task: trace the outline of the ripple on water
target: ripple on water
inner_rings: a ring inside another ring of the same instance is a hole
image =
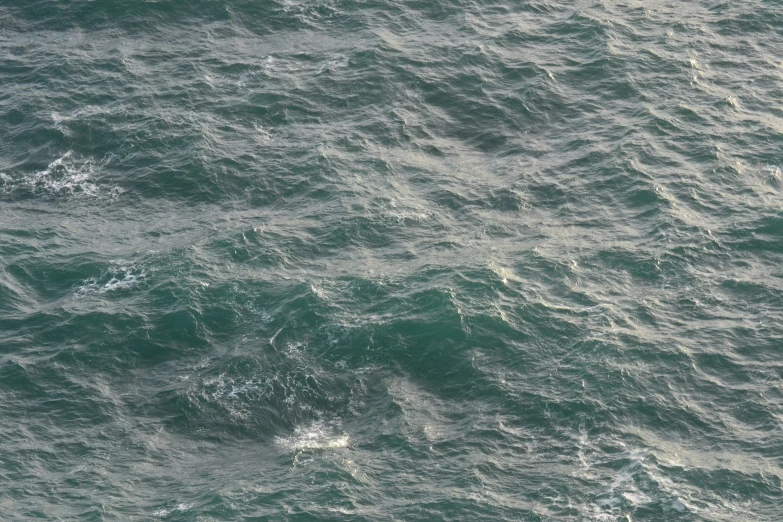
[[[780,1],[617,2],[609,1],[463,2],[459,0],[248,0],[86,1],[2,2],[0,17],[0,472],[0,519],[161,519],[562,520],[651,521],[778,520],[783,502],[781,448],[783,258]]]

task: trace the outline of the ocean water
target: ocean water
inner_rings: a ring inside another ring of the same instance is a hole
[[[0,520],[317,521],[783,521],[783,5],[778,1],[350,0],[1,0],[0,5]]]

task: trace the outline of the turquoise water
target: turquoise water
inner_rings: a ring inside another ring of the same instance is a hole
[[[783,5],[775,1],[718,2],[322,0],[251,1],[7,0],[0,3],[0,514],[3,520],[708,521],[783,520]]]

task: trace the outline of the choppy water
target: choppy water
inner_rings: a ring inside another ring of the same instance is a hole
[[[783,520],[783,107],[783,5],[777,1],[730,2],[375,0],[160,0],[2,1],[0,13],[0,519],[19,520]]]

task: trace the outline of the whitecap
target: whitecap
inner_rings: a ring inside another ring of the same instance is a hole
[[[258,135],[259,141],[264,144],[268,144],[272,140],[270,132],[261,125],[257,124],[253,124],[254,128]]]
[[[181,503],[176,506],[172,508],[168,509],[162,509],[155,511],[152,515],[157,518],[164,518],[176,512],[184,512],[189,510],[192,506],[189,504]]]
[[[296,428],[291,436],[287,437],[275,437],[275,443],[289,451],[321,450],[325,449],[346,448],[349,444],[350,438],[335,425],[331,425],[321,422],[316,422],[308,426]]]
[[[100,276],[87,279],[74,290],[74,297],[80,297],[93,294],[102,294],[119,290],[124,290],[133,287],[146,277],[146,272],[141,268],[134,265],[113,265],[105,272]]]
[[[734,96],[729,96],[726,98],[726,102],[734,108],[739,108],[739,103],[736,97]]]
[[[518,276],[509,268],[498,265],[494,262],[490,262],[489,267],[501,281],[504,285],[508,285],[510,281],[517,283],[521,283],[523,280]]]
[[[34,173],[21,176],[14,176],[4,173],[0,178],[3,189],[7,192],[18,190],[27,191],[37,194],[56,196],[76,195],[97,196],[99,192],[99,187],[91,181],[94,173],[95,162],[90,159],[79,161],[72,159],[73,151],[69,151],[53,161],[43,170]]]

